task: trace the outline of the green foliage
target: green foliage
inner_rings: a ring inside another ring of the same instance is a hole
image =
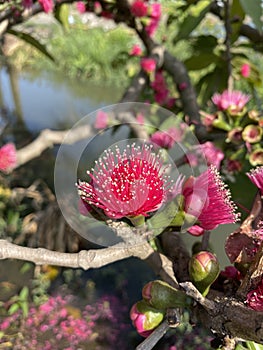
[[[25,318],[28,314],[29,306],[29,290],[26,286],[22,288],[19,294],[14,296],[10,299],[11,305],[8,310],[8,314],[11,315],[15,313],[20,309],[22,310],[22,313]]]
[[[129,51],[133,41],[133,39],[129,31],[123,28],[118,28],[106,31],[102,28],[83,29],[78,27],[72,28],[68,31],[61,30],[61,28],[56,26],[52,35],[48,43],[48,50],[55,59],[56,63],[53,63],[31,50],[26,55],[22,46],[23,53],[20,48],[16,54],[15,63],[22,60],[22,67],[45,70],[54,70],[59,71],[71,78],[77,78],[83,80],[89,80],[96,83],[102,82],[107,85],[123,86],[128,83],[127,69],[126,65]]]
[[[9,29],[7,32],[23,40],[27,43],[34,47],[42,53],[52,61],[54,61],[54,59],[47,50],[45,46],[45,45],[42,44],[32,36],[30,34],[19,31],[13,29]]]
[[[248,15],[251,17],[258,30],[262,33],[262,25],[263,27],[262,18],[262,0],[256,0],[250,1],[244,0],[240,0],[241,5],[246,13]]]

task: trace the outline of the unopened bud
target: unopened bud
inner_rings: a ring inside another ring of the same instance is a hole
[[[165,282],[160,280],[156,280],[150,282],[145,285],[142,291],[142,295],[145,301],[146,301],[152,306],[158,309],[163,309],[181,307],[185,306],[186,302],[186,297],[184,293],[174,288]]]
[[[189,274],[192,281],[199,291],[205,296],[208,292],[210,287],[215,280],[218,276],[220,270],[218,261],[215,255],[210,252],[206,251],[202,251],[194,255],[193,255],[189,262]]]
[[[152,332],[162,321],[164,317],[165,311],[166,310],[159,310],[149,305],[146,301],[142,300],[143,301],[139,301],[133,305],[130,311],[130,317],[138,333],[144,337],[148,337]]]

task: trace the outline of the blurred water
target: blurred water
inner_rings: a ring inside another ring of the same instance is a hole
[[[4,67],[0,69],[0,106],[14,112],[17,116],[24,124],[27,130],[35,133],[44,128],[59,129],[70,127],[84,116],[103,106],[109,105],[117,102],[121,95],[121,91],[116,89],[103,86],[96,86],[88,81],[84,82],[77,80],[70,80],[61,75],[55,74],[39,72],[34,74],[29,72],[17,73],[11,68]]]

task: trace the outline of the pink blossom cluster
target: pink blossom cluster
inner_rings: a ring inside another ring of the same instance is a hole
[[[214,104],[218,107],[219,110],[224,111],[228,110],[232,115],[234,115],[240,113],[250,99],[250,96],[242,93],[242,92],[234,90],[235,91],[225,90],[222,94],[216,93],[212,96],[212,100]]]
[[[145,29],[148,35],[151,37],[153,36],[157,29],[160,21],[161,15],[161,4],[157,2],[153,3],[154,4],[149,4],[148,1],[140,0],[135,0],[131,5],[131,11],[132,15],[139,18],[148,16],[149,17],[149,21],[146,26]]]
[[[155,74],[154,80],[151,84],[151,86],[154,92],[154,98],[157,103],[161,105],[165,106],[169,108],[173,107],[173,106],[175,102],[175,98],[169,96],[169,90],[164,77],[163,72],[162,70],[157,70]]]
[[[22,345],[27,347],[32,350],[58,350],[62,348],[66,350],[76,350],[85,344],[94,344],[96,339],[105,344],[125,348],[119,336],[120,333],[127,330],[128,325],[121,321],[123,315],[127,310],[126,306],[122,306],[117,298],[113,296],[107,296],[100,298],[96,304],[92,305],[86,305],[82,311],[70,305],[73,297],[68,295],[65,299],[60,296],[51,297],[43,304],[39,307],[32,306],[29,310],[27,318],[23,320],[21,312],[19,311],[12,315],[5,318],[0,324],[0,330],[7,334],[17,331],[23,333],[23,338],[14,339],[13,350],[20,350]],[[4,341],[5,335],[2,339]]]
[[[230,193],[220,176],[215,166],[211,166],[197,177],[190,177],[185,181],[181,174],[179,180],[174,183],[165,173],[164,165],[159,156],[154,153],[149,145],[137,146],[133,144],[127,146],[122,153],[117,146],[114,151],[110,149],[106,150],[103,155],[96,163],[96,168],[88,172],[91,182],[81,181],[77,185],[80,197],[83,202],[81,206],[87,212],[92,212],[93,208],[100,208],[106,216],[114,219],[127,218],[132,221],[137,217],[146,217],[157,210],[171,198],[181,193],[184,197],[184,212],[191,216],[197,222],[187,231],[194,235],[202,235],[205,230],[215,229],[218,225],[237,222],[239,216],[236,212],[236,208],[230,197]]]

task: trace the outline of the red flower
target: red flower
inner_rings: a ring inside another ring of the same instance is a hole
[[[210,166],[207,171],[206,171],[196,178],[190,177],[183,186],[183,194],[185,198],[185,206],[184,210],[197,218],[199,225],[203,230],[202,230],[198,229],[197,225],[193,226],[193,230],[190,229],[189,232],[195,235],[200,235],[205,230],[210,230],[215,229],[218,225],[232,223],[236,222],[239,216],[235,211],[236,207],[230,198],[230,193],[223,182],[215,166]]]
[[[243,64],[241,67],[240,71],[242,76],[245,78],[248,78],[250,76],[251,68],[249,64]]]
[[[154,59],[150,58],[142,58],[141,61],[141,66],[143,70],[147,73],[151,73],[151,72],[155,71],[156,67],[156,61]]]
[[[0,148],[0,171],[7,172],[13,170],[17,163],[16,150],[14,144],[10,143],[8,143]]]
[[[106,150],[103,156],[96,163],[95,169],[92,169],[92,173],[88,172],[91,178],[91,183],[79,181],[78,186],[80,197],[89,204],[102,209],[108,217],[116,218],[116,219],[124,217],[132,218],[138,216],[146,216],[150,213],[159,209],[166,200],[169,194],[178,185],[171,186],[171,182],[164,173],[163,164],[157,155],[152,152],[152,147],[146,145],[136,147],[134,144],[126,147],[122,153],[117,146],[114,153],[111,149]]]
[[[141,56],[142,54],[142,49],[139,45],[135,44],[131,49],[129,54],[132,56]]]
[[[258,285],[256,289],[252,290],[247,294],[247,298],[245,302],[246,303],[254,310],[263,312],[263,281],[262,279],[259,285]]]
[[[53,10],[54,6],[53,0],[38,0],[39,4],[42,6],[43,10],[47,13],[51,12]]]
[[[255,168],[257,169],[253,169],[248,173],[247,174],[248,176],[255,186],[260,190],[261,194],[263,194],[263,166],[259,167]]]
[[[147,15],[148,10],[148,6],[145,2],[140,0],[135,0],[131,6],[131,13],[136,17],[143,17]]]

